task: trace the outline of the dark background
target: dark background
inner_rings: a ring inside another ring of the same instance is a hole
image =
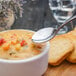
[[[48,0],[34,0],[36,1],[31,0],[27,0],[27,4],[26,2],[23,7],[24,9],[23,17],[21,18],[18,17],[18,20],[17,18],[14,24],[13,23],[12,29],[29,29],[34,30],[34,31],[44,27],[51,27],[49,26],[53,27],[57,24],[56,20],[53,18],[52,13],[50,9],[48,4]],[[69,23],[68,25],[67,25],[69,30],[71,30],[71,27]],[[73,21],[74,27],[76,24],[76,20]]]

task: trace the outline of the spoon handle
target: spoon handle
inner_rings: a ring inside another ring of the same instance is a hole
[[[56,35],[61,28],[62,28],[68,23],[75,19],[76,19],[76,16],[74,16],[72,17],[65,22],[65,23],[58,27],[58,28],[55,33]]]

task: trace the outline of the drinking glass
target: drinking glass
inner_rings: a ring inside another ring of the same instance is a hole
[[[49,0],[49,5],[53,15],[57,22],[58,23],[55,27],[56,29],[63,23],[67,20],[71,18],[72,17],[76,7],[76,0]],[[68,27],[66,26],[64,26],[59,32],[59,34],[66,33],[68,31]],[[71,22],[71,24],[72,24],[72,23]],[[73,26],[72,25],[72,27],[73,27]]]

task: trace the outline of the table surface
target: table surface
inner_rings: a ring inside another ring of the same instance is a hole
[[[44,75],[45,76],[76,76],[76,64],[73,64],[66,61],[64,61],[61,65],[57,66],[54,67],[54,66],[49,65],[47,70]]]

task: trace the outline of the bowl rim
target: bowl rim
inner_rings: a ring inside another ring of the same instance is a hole
[[[47,54],[45,53],[48,53],[50,47],[50,43],[48,42],[46,42],[46,45],[44,49],[42,50],[44,51],[39,54],[33,57],[25,59],[19,60],[12,60],[0,59],[0,62],[7,63],[26,63],[37,60],[37,59],[41,58],[45,55]],[[4,32],[16,30],[29,31],[34,32],[36,32],[28,29],[12,29],[10,30],[0,31],[3,32]]]

